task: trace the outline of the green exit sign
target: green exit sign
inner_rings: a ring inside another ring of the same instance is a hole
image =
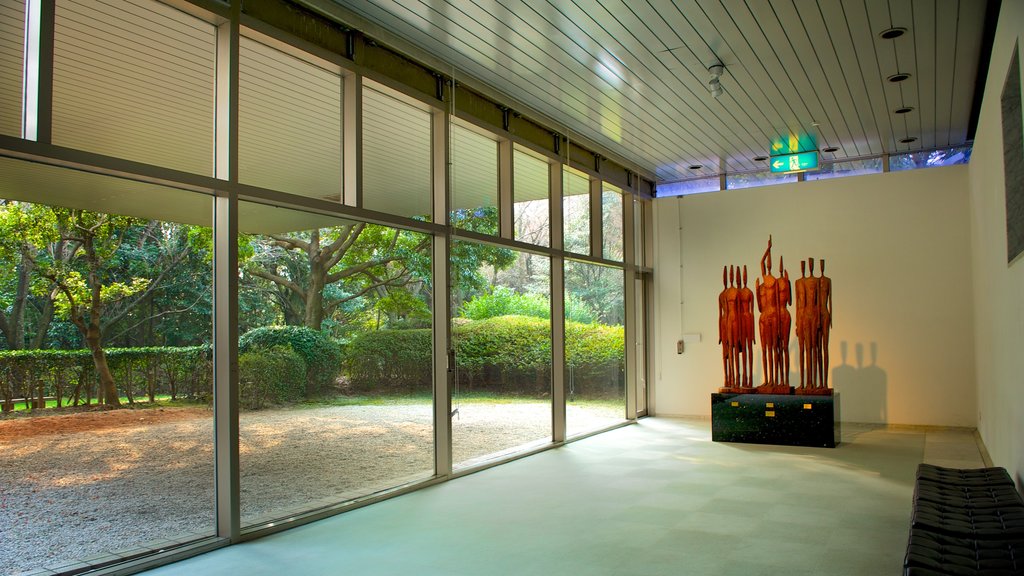
[[[819,163],[819,156],[817,151],[775,156],[771,157],[770,162],[771,173],[778,173],[799,172],[818,169]]]

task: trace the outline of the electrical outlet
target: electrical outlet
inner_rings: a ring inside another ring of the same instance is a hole
[[[684,341],[682,340],[678,340],[677,343],[677,354],[683,354],[684,350]]]

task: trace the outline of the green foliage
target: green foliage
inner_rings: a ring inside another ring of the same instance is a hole
[[[550,303],[544,295],[535,293],[520,294],[506,287],[498,286],[491,291],[480,295],[463,304],[460,310],[460,316],[474,320],[480,320],[502,316],[515,315],[546,319],[550,318]],[[592,323],[596,321],[597,315],[591,306],[571,294],[565,301],[567,320],[582,323]]]
[[[257,348],[239,355],[239,400],[241,407],[249,409],[259,409],[270,403],[278,404],[298,401],[304,396],[306,384],[305,375],[307,370],[306,363],[290,346],[284,345],[263,349]]]
[[[388,329],[359,333],[346,345],[343,363],[343,372],[348,378],[348,383],[352,390],[373,393],[421,391],[431,389],[433,336],[431,329],[417,329],[397,330]]]
[[[122,395],[134,403],[134,395],[146,396],[167,395],[173,398],[187,397],[195,400],[208,401],[212,398],[212,366],[211,349],[207,346],[163,347],[110,348],[105,351],[111,371]],[[0,399],[38,396],[41,387],[44,395],[61,397],[63,403],[83,402],[91,396],[96,379],[91,353],[87,350],[59,350],[0,350]]]
[[[550,390],[551,346],[551,324],[544,319],[521,316],[504,316],[456,324],[453,330],[459,381],[462,391],[489,391],[497,393],[544,394]],[[353,391],[371,393],[390,393],[429,388],[431,381],[432,331],[425,329],[410,330],[384,330],[368,332],[356,336],[345,349],[344,372]],[[578,393],[605,395],[614,393],[621,385],[624,369],[624,335],[622,327],[566,322],[567,360]]]
[[[239,351],[245,353],[259,349],[264,351],[281,346],[289,346],[305,361],[305,390],[307,397],[326,391],[333,385],[341,367],[341,352],[337,344],[321,332],[302,326],[268,326],[254,329],[244,334],[239,340]]]

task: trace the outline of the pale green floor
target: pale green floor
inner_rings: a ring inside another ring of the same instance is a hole
[[[899,575],[907,538],[915,469],[921,461],[957,467],[982,467],[980,451],[970,430],[895,430],[863,425],[844,425],[844,442],[835,449],[712,443],[708,420],[652,419],[400,497],[248,543],[226,548],[148,572],[154,576],[221,574],[270,575],[294,574],[451,575],[773,575]]]

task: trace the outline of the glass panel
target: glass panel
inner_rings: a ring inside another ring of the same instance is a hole
[[[340,202],[342,189],[341,80],[339,75],[242,36],[240,40],[239,78],[239,182],[306,196]]]
[[[923,152],[916,152],[890,155],[890,171],[899,171],[920,168],[934,167],[968,163],[972,152],[972,145],[962,146]]]
[[[7,573],[49,568],[59,572],[88,557],[95,562],[119,560],[114,554],[165,546],[214,535],[214,486],[211,343],[211,198],[160,186],[9,159],[0,159],[0,218],[4,249],[0,251],[0,297],[5,316],[0,355],[0,410],[18,415],[0,418],[0,571]],[[89,321],[99,322],[99,333],[89,331]],[[100,303],[90,301],[94,289],[100,294]]]
[[[563,220],[564,250],[580,254],[590,254],[590,182],[588,176],[565,166],[563,173],[564,177],[563,186]]]
[[[703,178],[670,183],[658,184],[656,190],[656,194],[659,198],[663,197],[678,196],[717,191],[721,190],[721,183],[719,175],[713,177]]]
[[[603,258],[610,260],[623,261],[623,195],[621,189],[604,183],[602,195],[602,230]]]
[[[452,197],[451,224],[455,227],[493,235],[498,235],[498,213],[497,209],[498,187],[498,143],[493,139],[454,123],[451,127],[451,161]]]
[[[881,157],[846,161],[823,163],[818,171],[811,171],[807,172],[807,180],[816,180],[876,173],[882,172],[882,161]]]
[[[431,115],[427,112],[368,86],[363,87],[363,208],[409,217],[429,217],[431,213]]]
[[[568,374],[567,391],[567,432],[569,436],[587,432],[620,422],[625,419],[624,320],[624,274],[622,269],[599,266],[581,262],[565,261],[566,318],[565,341]]]
[[[452,248],[453,276],[453,336],[456,352],[456,382],[453,394],[453,463],[459,468],[520,451],[550,441],[552,420],[551,399],[550,261],[548,257],[464,241],[455,241]]]
[[[550,246],[550,205],[549,201],[550,181],[550,166],[548,162],[518,148],[514,152],[514,240],[544,246]]]
[[[431,240],[428,235],[251,203],[240,203],[239,226],[241,232],[239,337],[241,509],[243,525],[263,524],[301,512],[350,500],[434,474],[432,384]]]
[[[215,47],[215,26],[153,0],[126,0],[116,3],[102,3],[89,0],[57,0],[53,87],[53,140],[55,144],[206,175],[213,175]]]
[[[0,0],[0,134],[21,137],[24,46],[25,0]]]
[[[767,186],[777,184],[795,182],[797,181],[797,174],[773,173],[767,171],[763,172],[757,172],[733,174],[727,174],[726,179],[726,189],[730,190],[761,186]]]

